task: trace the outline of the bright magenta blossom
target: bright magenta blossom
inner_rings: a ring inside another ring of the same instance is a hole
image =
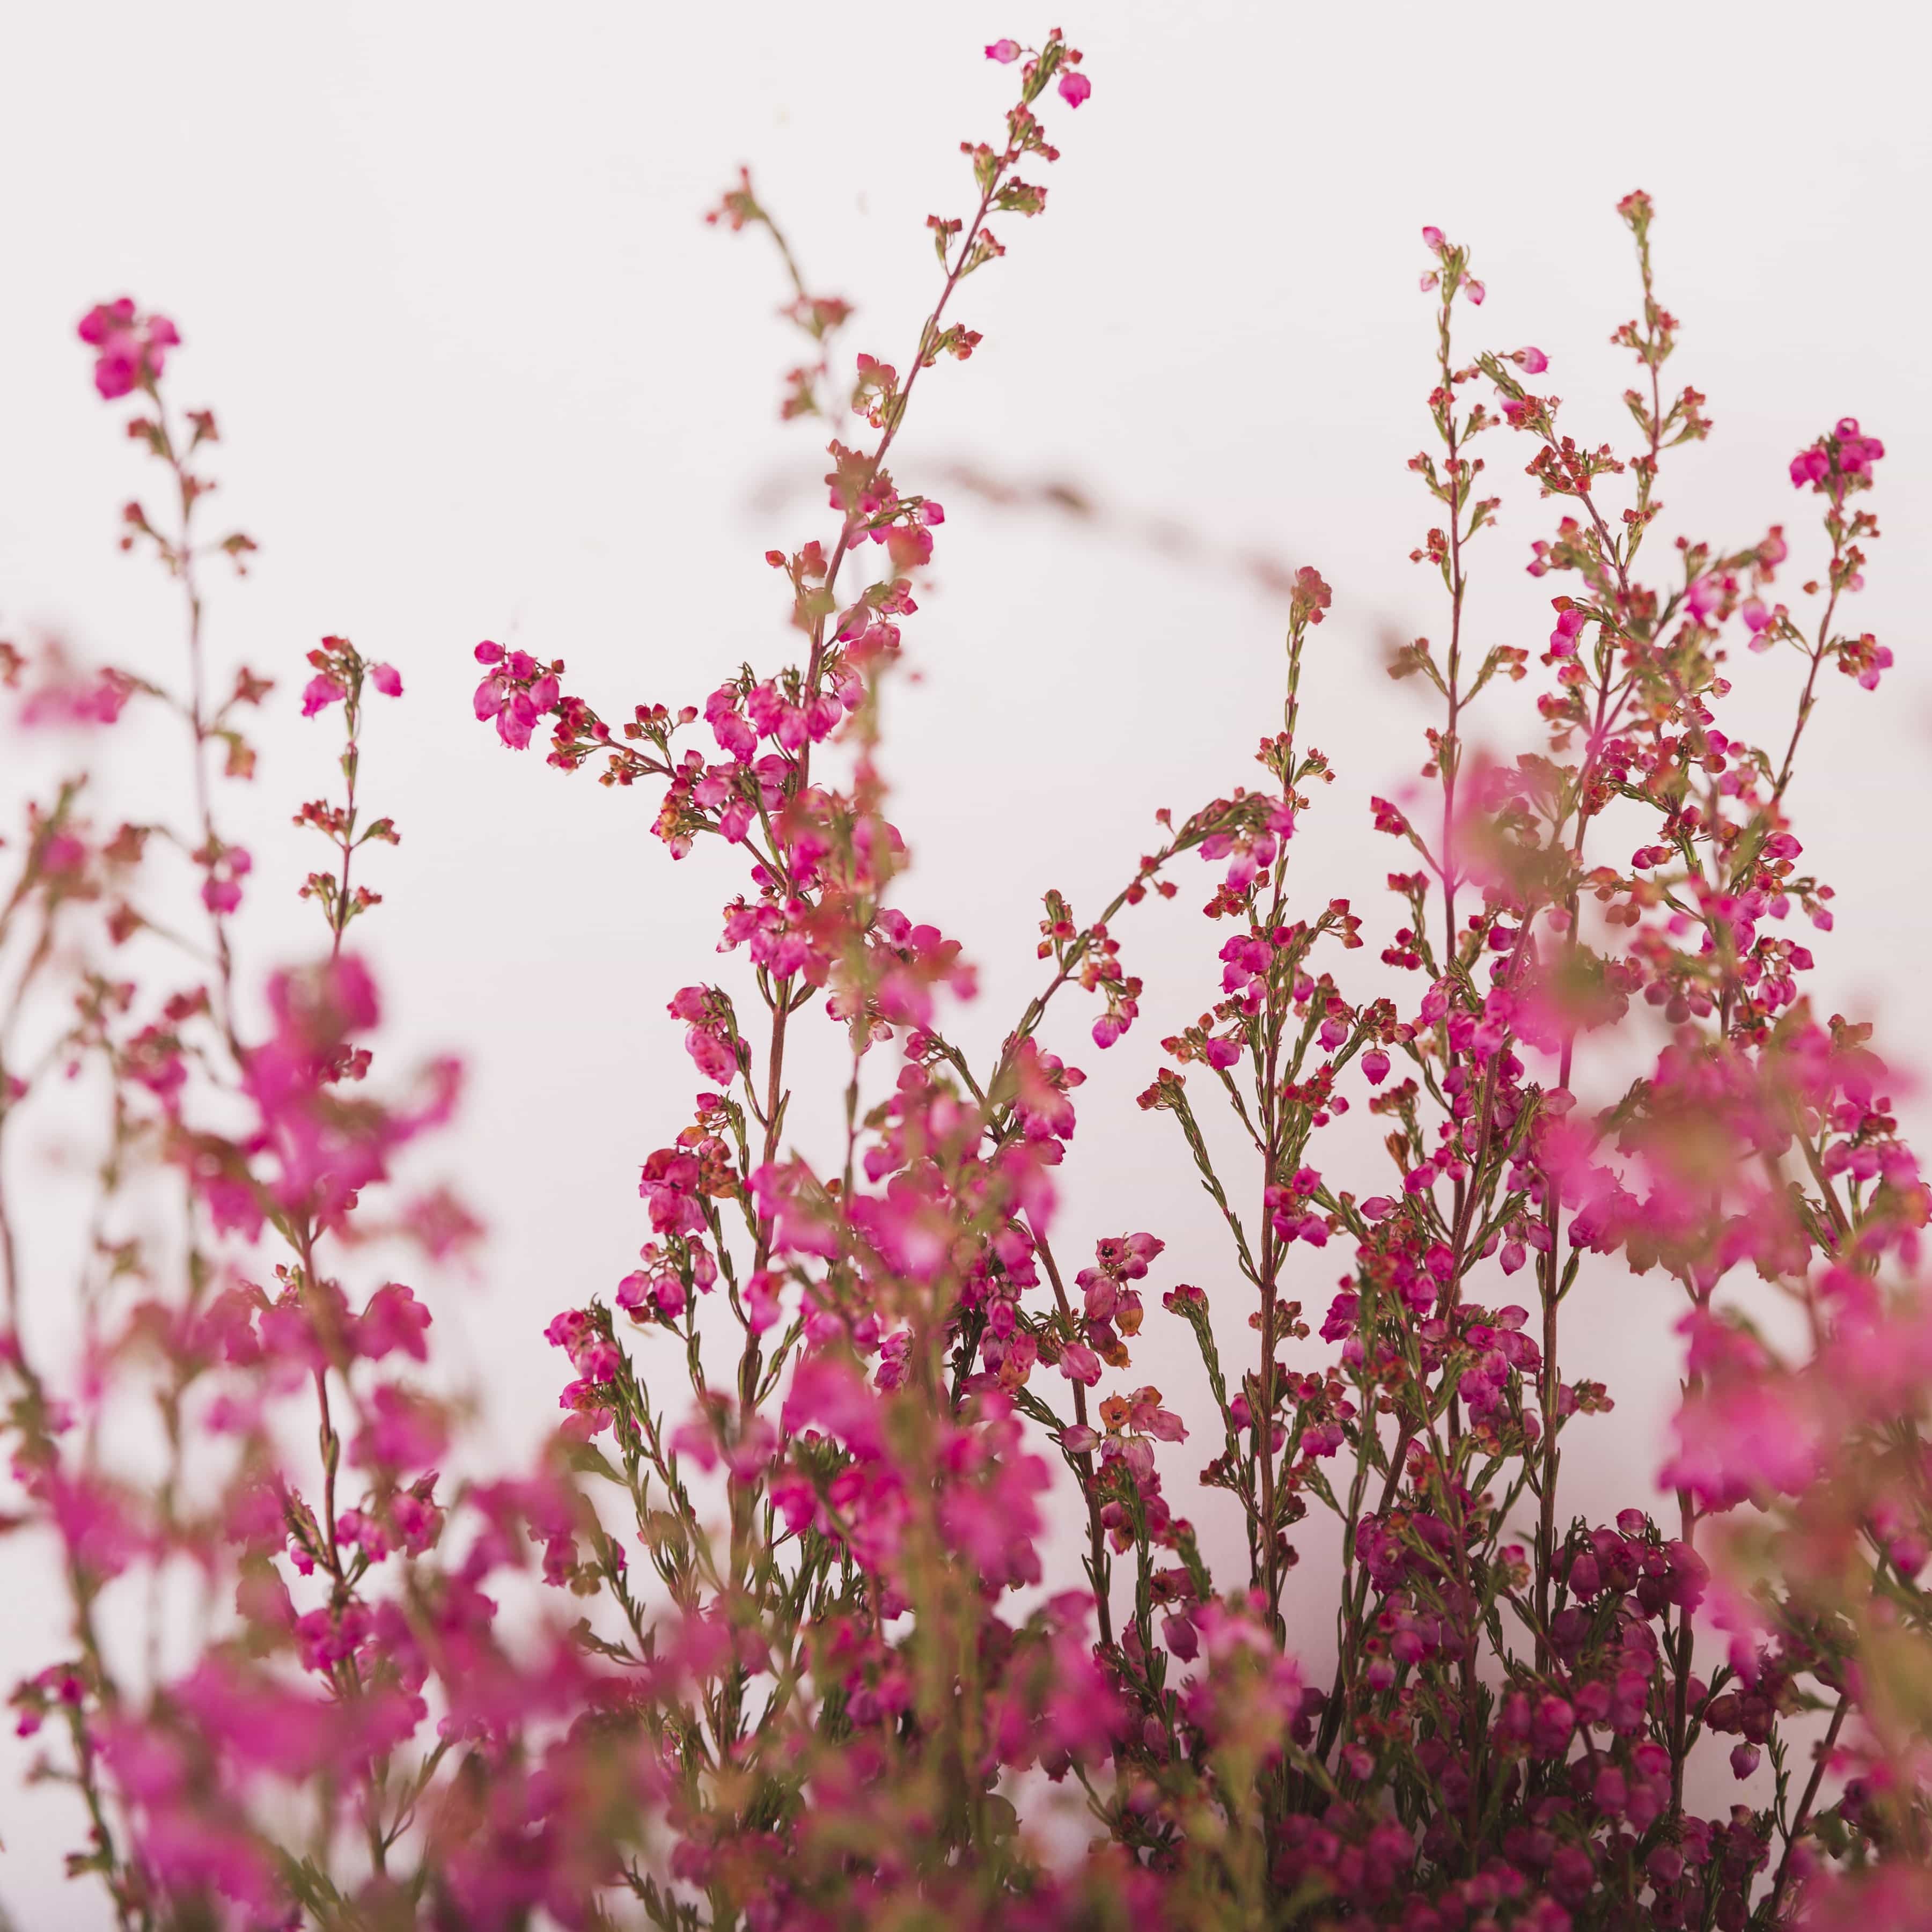
[[[98,304],[83,317],[76,330],[80,339],[96,351],[93,380],[103,399],[116,400],[159,380],[165,369],[167,349],[179,344],[180,337],[173,322],[164,314],[140,312],[131,298],[125,297]]]

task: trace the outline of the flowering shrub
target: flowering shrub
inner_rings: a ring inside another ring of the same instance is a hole
[[[82,778],[29,803],[1,910],[0,1133],[69,1081],[104,1107],[106,1140],[80,1289],[81,1347],[58,1372],[28,1346],[18,1194],[0,1192],[11,1528],[38,1538],[71,1610],[72,1640],[13,1692],[43,1775],[72,1786],[85,1822],[71,1866],[103,1885],[124,1928],[1918,1925],[1932,1922],[1924,1741],[1932,1717],[1925,1412],[1932,1312],[1918,1284],[1926,1196],[1868,1028],[1820,1020],[1796,924],[1830,926],[1786,810],[1828,667],[1870,690],[1892,662],[1845,618],[1876,535],[1877,440],[1846,420],[1792,462],[1790,480],[1822,526],[1789,544],[1781,526],[1749,542],[1655,538],[1664,455],[1710,428],[1696,389],[1666,383],[1678,326],[1656,294],[1642,194],[1618,205],[1635,242],[1642,308],[1614,339],[1631,352],[1625,454],[1559,428],[1546,357],[1464,347],[1484,295],[1466,249],[1424,230],[1438,376],[1412,467],[1435,526],[1412,554],[1441,576],[1439,640],[1396,652],[1438,700],[1422,785],[1373,813],[1397,845],[1392,917],[1298,895],[1291,863],[1332,773],[1304,735],[1300,676],[1331,592],[1314,568],[1293,580],[1280,721],[1266,721],[1258,776],[1160,830],[1109,903],[1080,913],[1049,891],[1038,989],[988,1064],[949,1036],[949,1012],[974,993],[962,946],[903,897],[904,841],[885,816],[878,698],[903,652],[941,506],[888,467],[916,387],[981,338],[955,313],[1057,155],[1040,114],[1091,94],[1058,33],[986,50],[1018,84],[991,142],[970,144],[968,212],[930,224],[937,295],[908,360],[844,358],[844,302],[812,292],[748,176],[710,217],[776,242],[804,358],[781,413],[829,423],[826,533],[769,554],[796,637],[791,662],[609,718],[569,691],[562,663],[490,641],[476,647],[477,718],[550,763],[658,800],[653,827],[673,860],[714,852],[735,869],[722,980],[667,1000],[700,1083],[686,1120],[643,1155],[647,1222],[630,1271],[573,1292],[543,1332],[566,1363],[561,1423],[536,1465],[445,1480],[458,1418],[430,1369],[430,1309],[388,1275],[412,1241],[431,1262],[477,1232],[445,1193],[406,1196],[392,1172],[456,1103],[453,1062],[411,1085],[372,1058],[370,972],[346,943],[396,831],[360,792],[362,742],[402,680],[346,639],[310,654],[303,713],[339,730],[340,787],[296,822],[321,836],[327,860],[301,882],[326,942],[265,997],[236,960],[250,856],[226,838],[219,782],[250,775],[248,715],[271,680],[212,682],[203,640],[202,574],[254,547],[204,534],[215,419],[163,390],[180,337],[125,299],[94,309],[79,333],[164,472],[166,515],[130,505],[123,542],[152,554],[186,608],[180,682],[3,648],[22,728],[119,728],[124,711],[159,707],[185,727],[188,765],[172,813],[116,827],[90,817]],[[1143,1016],[1121,922],[1149,895],[1196,890],[1204,863],[1203,1010],[1162,1041],[1142,1097],[1149,1148],[1176,1135],[1226,1231],[1179,1265],[1156,1234],[1066,1228],[1054,1214],[1083,1078],[1061,1023],[1077,987],[1097,1050],[1119,1046]],[[1682,1288],[1684,1393],[1660,1452],[1669,1519],[1565,1513],[1559,1487],[1571,1429],[1610,1397],[1563,1357],[1564,1303],[1660,1270]],[[1474,559],[1494,550],[1483,448],[1510,450],[1556,517],[1528,568],[1560,585],[1546,643],[1477,649],[1465,623]],[[1740,637],[1799,686],[1788,739],[1760,748],[1720,723]],[[1294,1538],[1340,1550],[1332,1672],[1282,1610]],[[1496,682],[1541,674],[1534,748],[1485,753],[1475,718]],[[1199,1352],[1213,1407],[1184,1417],[1135,1365],[1147,1337]],[[1192,1443],[1204,1509],[1244,1526],[1245,1566],[1211,1572],[1170,1450]],[[846,1070],[832,1092],[796,1091],[787,1044],[830,1020]],[[1754,1276],[1791,1305],[1777,1329],[1754,1325],[1733,1287]],[[1328,1132],[1352,1107],[1379,1118],[1385,1163]],[[1057,1573],[1049,1531],[1072,1508],[1084,1580]]]

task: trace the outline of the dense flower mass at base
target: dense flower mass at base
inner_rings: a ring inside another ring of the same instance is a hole
[[[358,794],[368,694],[403,695],[347,638],[325,636],[305,666],[303,716],[342,729],[335,794],[294,822],[329,848],[295,884],[322,916],[320,956],[265,976],[254,1000],[233,918],[268,867],[224,835],[218,783],[252,776],[244,727],[272,682],[240,668],[218,702],[200,572],[254,547],[203,532],[208,411],[176,412],[166,319],[116,300],[79,332],[131,434],[165,470],[172,520],[124,512],[123,546],[152,550],[187,619],[180,689],[0,644],[22,728],[122,729],[158,711],[183,728],[184,780],[152,820],[104,828],[88,815],[84,777],[28,802],[8,847],[0,954],[0,1386],[13,1496],[70,1611],[64,1652],[14,1688],[17,1728],[76,1799],[76,1877],[141,1931],[650,1925],[675,1932],[1390,1927],[1408,1932],[1932,1924],[1932,1314],[1919,1270],[1928,1196],[1869,1028],[1820,1016],[1796,933],[1830,928],[1788,805],[1828,664],[1869,690],[1890,651],[1852,628],[1884,446],[1846,418],[1792,460],[1820,534],[1652,537],[1666,456],[1708,435],[1706,398],[1666,388],[1677,321],[1653,283],[1652,202],[1621,202],[1642,309],[1612,338],[1638,368],[1624,452],[1579,444],[1538,348],[1470,352],[1469,250],[1425,227],[1422,290],[1435,298],[1436,376],[1412,464],[1432,526],[1410,553],[1440,578],[1440,634],[1388,664],[1434,694],[1420,777],[1371,799],[1376,831],[1396,841],[1386,917],[1296,881],[1328,760],[1306,742],[1300,674],[1334,594],[1312,566],[1285,574],[1284,704],[1262,723],[1256,777],[1175,818],[1111,899],[1079,914],[1047,891],[1037,988],[989,1060],[948,1033],[975,972],[958,940],[921,920],[886,817],[878,699],[911,635],[946,516],[889,469],[916,387],[981,340],[954,313],[962,286],[1006,253],[992,224],[1040,215],[1046,191],[1020,176],[1052,162],[1038,107],[1092,98],[1080,56],[1058,32],[986,46],[1018,88],[994,140],[964,145],[971,196],[932,217],[939,286],[910,355],[843,354],[853,310],[810,289],[746,173],[709,218],[776,242],[805,348],[782,396],[828,434],[830,531],[764,560],[782,581],[794,661],[605,718],[560,659],[484,640],[476,718],[521,752],[547,732],[549,764],[644,787],[652,836],[730,867],[715,982],[668,977],[667,1022],[701,1083],[638,1147],[637,1264],[577,1283],[530,1318],[558,1354],[559,1411],[528,1467],[501,1469],[435,1372],[433,1297],[394,1278],[409,1243],[426,1265],[481,1231],[443,1190],[404,1195],[401,1180],[451,1116],[458,1063],[375,1071],[376,983],[344,941],[398,834]],[[1218,1236],[1199,1252],[1144,1231],[1070,1226],[1058,1172],[1073,1157],[1084,1073],[1063,1056],[1139,1050],[1150,994],[1122,956],[1149,892],[1172,898],[1208,868],[1196,1016],[1148,1045],[1138,1112],[1123,1132],[1177,1136]],[[1612,1405],[1573,1356],[1571,1294],[1615,1292],[1623,1274],[1672,1285],[1682,1401],[1655,1460],[1669,1508],[1566,1510],[1563,1450]],[[99,1198],[73,1362],[42,1360],[30,1338],[44,1288],[16,1232],[28,1124],[57,1082],[102,1106]],[[1544,645],[1474,645],[1472,560],[1496,547],[1483,449],[1510,451],[1555,526],[1529,549],[1529,574],[1562,580]],[[1778,654],[1797,688],[1788,738],[1760,746],[1727,724],[1733,651]],[[1292,1628],[1284,1584],[1302,1546],[1338,1555],[1334,1617]],[[1540,672],[1532,742],[1505,757],[1484,697]],[[1197,1412],[1146,1379],[1150,1357],[1196,1353],[1210,1397]],[[832,1028],[839,1070],[814,1088],[788,1043]],[[1202,1520],[1240,1554],[1212,1568]]]

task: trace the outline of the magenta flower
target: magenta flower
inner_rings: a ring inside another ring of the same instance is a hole
[[[158,380],[164,370],[166,350],[181,341],[175,326],[168,317],[158,313],[142,314],[130,298],[97,304],[78,324],[79,338],[97,350],[93,380],[103,399],[116,400]]]
[[[345,689],[335,676],[328,673],[319,673],[310,680],[304,689],[302,712],[304,717],[314,717],[328,706],[344,698]]]
[[[558,705],[561,691],[556,674],[562,669],[561,663],[545,668],[522,650],[506,652],[501,646],[488,640],[476,646],[474,655],[478,662],[493,668],[476,688],[472,701],[476,716],[481,722],[494,719],[500,740],[510,749],[526,748],[541,718]]]

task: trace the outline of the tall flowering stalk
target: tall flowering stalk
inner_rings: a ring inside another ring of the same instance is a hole
[[[398,837],[358,800],[365,698],[401,696],[400,675],[332,636],[310,653],[304,713],[343,712],[342,796],[307,803],[295,820],[327,838],[332,858],[298,888],[324,914],[327,950],[244,998],[232,923],[254,868],[224,826],[220,787],[254,772],[243,722],[274,684],[243,667],[216,704],[201,572],[223,555],[243,564],[250,540],[203,535],[214,415],[172,410],[163,382],[176,326],[124,298],[95,308],[80,324],[103,398],[135,400],[127,430],[163,467],[168,512],[127,506],[123,548],[148,549],[183,593],[185,648],[178,673],[80,672],[58,652],[0,650],[23,727],[124,731],[138,707],[170,712],[184,728],[186,812],[105,828],[89,819],[84,775],[28,802],[0,916],[0,1259],[6,1290],[0,1364],[14,1491],[7,1528],[28,1534],[70,1607],[70,1648],[13,1688],[18,1732],[42,1745],[33,1775],[74,1787],[87,1823],[69,1870],[98,1879],[122,1928],[520,1922],[547,1902],[567,1911],[620,1868],[624,1826],[583,1800],[610,1748],[573,1726],[601,1696],[598,1673],[560,1628],[513,1648],[499,1640],[487,1581],[529,1564],[527,1527],[563,1535],[583,1512],[560,1468],[439,1494],[450,1406],[412,1366],[427,1361],[430,1309],[380,1267],[407,1241],[437,1258],[476,1230],[461,1203],[441,1190],[398,1198],[392,1166],[449,1117],[459,1084],[453,1060],[425,1068],[412,1093],[370,1090],[376,989],[344,934],[380,898],[352,873],[364,848]],[[75,1294],[16,1189],[20,1125],[70,1082],[100,1106],[99,1181],[82,1246],[80,1360],[58,1378],[33,1347],[50,1300]]]
[[[368,1258],[404,1234],[436,1252],[474,1230],[448,1197],[383,1206],[401,1150],[446,1117],[452,1066],[421,1097],[360,1099],[376,999],[344,939],[374,904],[358,854],[396,832],[357,794],[367,695],[400,680],[328,637],[310,656],[305,713],[342,704],[341,796],[303,807],[332,850],[299,889],[324,915],[319,962],[268,982],[268,1032],[238,1018],[228,924],[248,856],[222,837],[208,761],[220,742],[229,775],[251,768],[236,711],[268,682],[246,673],[212,710],[191,520],[212,416],[184,441],[162,402],[165,319],[104,305],[82,325],[104,397],[138,395],[182,508],[150,541],[188,595],[188,686],[48,664],[23,714],[112,726],[137,696],[185,718],[194,820],[100,837],[82,822],[78,780],[31,811],[0,940],[21,961],[11,1014],[77,946],[80,1021],[5,1022],[0,1133],[68,1063],[101,1069],[112,1154],[84,1287],[88,1341],[70,1408],[23,1336],[21,1244],[0,1199],[18,1517],[58,1552],[74,1650],[15,1694],[22,1730],[58,1728],[97,1873],[124,1926],[1046,1927],[1918,1925],[1929,1918],[1926,1197],[1866,1028],[1820,1022],[1790,921],[1829,928],[1832,892],[1804,868],[1788,804],[1801,747],[1834,667],[1869,689],[1889,652],[1845,627],[1877,529],[1862,500],[1885,454],[1841,421],[1792,460],[1823,536],[1816,578],[1778,602],[1782,526],[1751,542],[1654,538],[1665,456],[1710,428],[1696,389],[1665,382],[1679,327],[1656,292],[1649,201],[1620,204],[1636,246],[1642,314],[1616,332],[1635,358],[1628,449],[1579,445],[1532,348],[1471,351],[1484,293],[1466,249],[1426,228],[1436,337],[1420,478],[1443,622],[1396,653],[1436,700],[1419,785],[1371,802],[1402,848],[1377,978],[1351,901],[1298,891],[1293,842],[1333,778],[1308,741],[1300,673],[1333,596],[1317,571],[1293,578],[1280,720],[1260,736],[1260,776],[1176,820],[1095,917],[1048,892],[1038,947],[1041,982],[988,1062],[948,1034],[974,978],[958,943],[917,918],[879,772],[880,695],[944,513],[889,469],[916,388],[981,338],[956,312],[1010,218],[1043,211],[1040,113],[1088,99],[1079,55],[1058,33],[986,50],[1019,84],[963,212],[932,217],[934,301],[902,374],[861,353],[844,366],[844,302],[816,293],[746,175],[710,218],[775,242],[806,348],[785,382],[786,418],[828,424],[831,522],[773,551],[796,645],[790,664],[742,668],[698,703],[644,702],[615,724],[565,687],[562,661],[478,646],[475,710],[513,750],[548,729],[550,763],[653,801],[651,830],[675,860],[710,850],[742,862],[719,945],[731,983],[684,986],[668,1001],[701,1083],[687,1122],[640,1168],[648,1238],[629,1270],[572,1295],[547,1340],[568,1358],[562,1420],[536,1470],[439,1492],[454,1417],[420,1375],[430,1314]],[[1117,1046],[1146,995],[1120,957],[1120,922],[1213,866],[1206,1009],[1161,1040],[1140,1106],[1169,1118],[1223,1231],[1178,1279],[1146,1232],[1070,1235],[1055,1210],[1084,1075],[1056,1050],[1076,983],[1096,1049]],[[1684,1398],[1659,1461],[1676,1513],[1630,1508],[1610,1525],[1565,1514],[1567,1433],[1611,1396],[1573,1354],[1572,1294],[1603,1292],[1618,1266],[1678,1285]],[[1564,584],[1541,650],[1469,643],[1504,502],[1478,451],[1513,448],[1557,519],[1528,568]],[[104,1616],[120,1580],[186,1564],[207,1612],[184,1673],[128,1660]],[[1760,748],[1720,721],[1738,638],[1802,658],[1788,739]],[[1208,1443],[1204,1506],[1244,1529],[1245,1574],[1216,1575],[1168,1496],[1160,1444]],[[1317,1634],[1289,1626],[1284,1580],[1311,1524],[1338,1553],[1332,1678],[1304,1671]],[[1202,1358],[1212,1410],[1185,1418],[1132,1372],[1149,1321]],[[158,832],[199,875],[206,940],[183,938],[140,898]],[[1542,674],[1534,746],[1507,758],[1482,728],[1498,680]],[[500,1636],[494,1591],[529,1564],[572,1617]],[[1057,1457],[1079,1502],[1084,1586],[1048,1574]],[[179,1190],[181,1239],[117,1232],[129,1190]],[[797,1085],[798,1029],[830,1021],[846,1066],[828,1090]],[[144,1395],[167,1445],[145,1475],[106,1425]],[[1383,1121],[1388,1163],[1344,1182],[1352,1105]],[[1747,1282],[1792,1303],[1802,1345],[1780,1349],[1750,1319]],[[1705,1761],[1738,1781],[1739,1800],[1700,1814]]]

